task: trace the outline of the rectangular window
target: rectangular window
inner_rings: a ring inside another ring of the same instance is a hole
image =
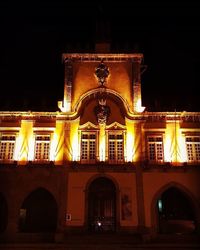
[[[96,133],[94,132],[83,132],[81,136],[81,161],[88,163],[91,162],[95,162],[96,158]]]
[[[0,160],[13,160],[15,144],[15,139],[16,139],[15,135],[2,135],[0,143]]]
[[[148,144],[148,158],[150,161],[161,162],[163,161],[163,140],[161,136],[150,136],[147,138]]]
[[[48,161],[49,159],[50,143],[50,135],[36,135],[35,146],[35,160],[41,160]]]
[[[200,161],[200,137],[196,136],[191,136],[193,137],[189,136],[191,137],[186,137],[186,144],[188,160],[189,162]]]
[[[120,163],[124,161],[124,145],[123,134],[121,133],[115,134],[117,133],[109,133],[108,136],[108,158],[110,163]]]

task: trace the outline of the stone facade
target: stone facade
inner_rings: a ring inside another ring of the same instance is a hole
[[[141,90],[141,70],[143,59],[143,54],[63,54],[63,62],[65,66],[64,94],[63,101],[57,102],[61,111],[53,112],[0,112],[0,240],[5,241],[29,241],[34,238],[52,241],[62,241],[65,233],[81,231],[88,232],[122,232],[148,234],[152,237],[161,233],[192,233],[199,233],[200,219],[200,187],[199,183],[200,175],[200,113],[195,112],[148,112],[142,107]],[[177,194],[177,202],[173,196]]]

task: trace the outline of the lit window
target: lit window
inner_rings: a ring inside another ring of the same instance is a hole
[[[150,161],[161,162],[163,161],[163,140],[161,136],[149,136],[147,140],[148,140],[148,157]]]
[[[1,137],[0,146],[0,160],[13,160],[14,151],[15,145],[15,135],[4,135]]]
[[[189,162],[196,161],[200,161],[200,137],[194,136],[190,137],[186,137],[186,144],[188,160]]]
[[[122,132],[120,133],[109,133],[108,136],[108,158],[110,163],[119,163],[124,161],[124,145],[123,134]]]
[[[90,162],[94,162],[96,158],[96,133],[94,132],[83,132],[81,136],[81,161],[89,163]]]
[[[50,136],[48,135],[38,135],[36,136],[35,149],[35,160],[43,160],[48,161],[49,159],[50,143]]]

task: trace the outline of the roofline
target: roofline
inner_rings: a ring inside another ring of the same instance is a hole
[[[64,61],[67,59],[74,59],[84,61],[103,61],[101,60],[108,61],[119,61],[130,60],[130,59],[134,61],[135,60],[142,60],[143,58],[143,54],[141,53],[123,54],[109,53],[103,54],[105,53],[63,53],[62,56],[62,60]]]
[[[10,118],[14,118],[14,119],[18,118],[28,120],[41,119],[45,119],[45,118],[49,119],[68,120],[72,120],[77,119],[76,115],[76,111],[75,113],[67,113],[58,111],[54,112],[46,112],[16,111],[0,111],[0,121],[1,119]],[[148,112],[146,111],[142,113],[132,113],[130,117],[129,115],[127,118],[133,120],[145,120],[149,118],[150,119],[154,117],[158,119],[155,120],[182,120],[188,121],[192,120],[200,122],[200,112],[189,112],[185,111],[179,112]]]

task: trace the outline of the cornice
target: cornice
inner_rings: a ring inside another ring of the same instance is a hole
[[[143,54],[139,53],[127,54],[111,54],[91,53],[65,53],[63,54],[62,55],[62,60],[64,61],[69,59],[72,60],[81,61],[98,62],[103,60],[104,61],[108,62],[129,61],[137,61],[141,62],[141,61],[143,58]]]
[[[60,111],[54,112],[40,112],[12,111],[0,111],[0,123],[5,121],[6,122],[11,122],[15,120],[39,120],[43,121],[48,120],[55,120],[53,121],[60,120],[67,120],[71,121],[77,119],[79,116],[79,112],[81,105],[82,104],[80,104],[77,110],[73,112],[69,113],[61,112]],[[196,122],[200,122],[200,112],[185,112],[187,111],[179,112],[148,112],[146,111],[142,113],[134,113],[127,109],[126,105],[125,104],[126,115],[124,116],[131,120],[158,121],[175,121]]]

